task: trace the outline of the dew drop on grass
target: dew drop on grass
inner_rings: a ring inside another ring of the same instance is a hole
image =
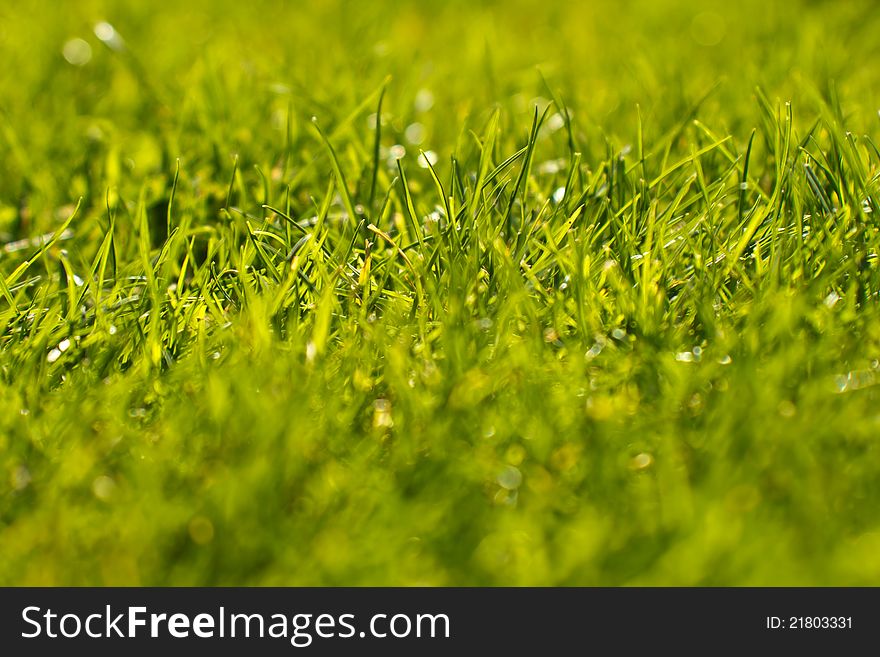
[[[53,363],[57,361],[60,357],[62,353],[59,349],[53,348],[47,356],[47,360],[49,363]]]
[[[31,475],[27,467],[23,465],[19,465],[13,472],[11,478],[11,483],[13,490],[20,491],[24,489],[31,483],[32,479]]]
[[[585,360],[591,360],[598,356],[601,352],[604,346],[597,341],[585,354]]]
[[[522,475],[519,469],[511,465],[504,467],[497,477],[497,483],[503,488],[507,490],[516,490],[522,484]]]
[[[644,470],[651,466],[654,460],[651,454],[643,452],[635,456],[632,461],[632,465],[635,470]]]
[[[414,105],[415,109],[420,112],[426,112],[432,108],[434,104],[434,95],[429,89],[420,89],[415,96]]]
[[[59,351],[63,353],[64,352],[70,347],[70,340],[65,338],[65,339],[60,342],[57,347]]]
[[[841,393],[857,390],[877,385],[878,383],[878,377],[873,369],[863,369],[861,370],[855,370],[836,376],[834,380],[835,383],[834,388],[836,392]]]
[[[389,400],[382,398],[375,400],[374,407],[373,424],[374,428],[390,428],[394,426],[394,424],[391,412],[392,408]]]
[[[418,165],[422,168],[426,169],[430,166],[433,166],[438,160],[438,155],[433,151],[429,150],[419,155],[418,161]]]
[[[405,130],[404,135],[407,141],[412,144],[417,145],[421,144],[424,140],[425,134],[424,126],[420,123],[416,122],[407,126]]]
[[[103,21],[98,23],[94,27],[94,34],[102,41],[106,41],[111,39],[115,36],[116,32],[112,25]]]
[[[555,132],[565,126],[565,118],[561,114],[557,112],[550,116],[546,124],[548,129]]]
[[[404,157],[406,153],[406,149],[402,144],[396,144],[391,146],[389,150],[389,157],[395,160],[400,159]]]
[[[116,490],[116,484],[112,478],[105,475],[101,475],[94,480],[92,484],[92,490],[94,495],[99,499],[103,501],[109,501],[113,496]]]
[[[90,45],[84,40],[80,38],[75,38],[66,42],[63,47],[62,52],[63,57],[69,64],[80,67],[84,66],[91,60],[92,54]]]
[[[553,193],[552,198],[555,203],[560,203],[564,199],[566,191],[564,186],[556,189]]]
[[[105,21],[101,21],[94,26],[93,30],[96,37],[113,50],[120,51],[124,49],[124,42],[114,27],[109,23]]]
[[[400,144],[395,144],[388,149],[387,166],[392,169],[397,169],[397,161],[403,158],[406,154],[406,148]]]

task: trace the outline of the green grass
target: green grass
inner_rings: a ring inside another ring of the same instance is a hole
[[[0,290],[0,584],[880,585],[880,299],[880,153],[877,148],[880,14],[871,2],[665,2],[247,3],[6,3],[0,16]]]

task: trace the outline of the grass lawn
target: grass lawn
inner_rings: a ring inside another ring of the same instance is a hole
[[[619,1],[125,2],[7,2],[0,6],[0,462],[0,585],[880,585],[880,67],[880,11],[872,1]]]

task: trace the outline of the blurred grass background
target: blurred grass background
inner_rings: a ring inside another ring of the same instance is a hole
[[[879,102],[875,71],[877,10],[874,2],[804,2],[747,0],[736,4],[709,1],[615,2],[410,2],[370,4],[351,2],[195,2],[180,6],[145,2],[86,2],[71,3],[13,3],[2,8],[1,54],[8,72],[2,79],[2,110],[8,150],[0,165],[5,199],[21,192],[23,170],[40,192],[31,201],[55,208],[86,192],[111,143],[123,162],[135,161],[140,175],[166,170],[177,156],[194,160],[210,155],[226,164],[232,152],[259,163],[281,149],[289,106],[293,109],[292,136],[303,158],[314,145],[301,143],[303,121],[314,114],[327,124],[342,120],[391,75],[393,82],[386,103],[392,130],[402,136],[406,126],[416,121],[425,127],[423,145],[438,150],[463,138],[464,125],[479,124],[497,103],[504,106],[507,126],[526,130],[532,98],[548,96],[535,67],[563,94],[585,138],[581,143],[586,158],[604,153],[604,134],[631,143],[639,104],[648,138],[657,136],[689,114],[706,95],[701,111],[719,132],[745,139],[760,117],[753,90],[760,85],[774,98],[794,101],[800,114],[814,111],[813,95],[826,96],[834,82],[846,108],[849,128],[860,133],[876,123]],[[94,24],[107,20],[128,45],[127,53],[113,53],[93,35]],[[77,37],[89,43],[89,62],[83,66],[68,65],[61,54],[64,44]],[[106,171],[102,182],[117,185],[122,172]],[[431,111],[420,112],[413,101],[424,89],[423,102]],[[62,167],[44,167],[47,158],[67,164]]]

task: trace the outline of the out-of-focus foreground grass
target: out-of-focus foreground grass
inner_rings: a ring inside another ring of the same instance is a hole
[[[880,583],[880,482],[878,390],[880,353],[877,112],[880,107],[880,14],[872,2],[687,2],[147,2],[5,3],[0,9],[0,498],[0,584],[130,584],[731,585]]]

